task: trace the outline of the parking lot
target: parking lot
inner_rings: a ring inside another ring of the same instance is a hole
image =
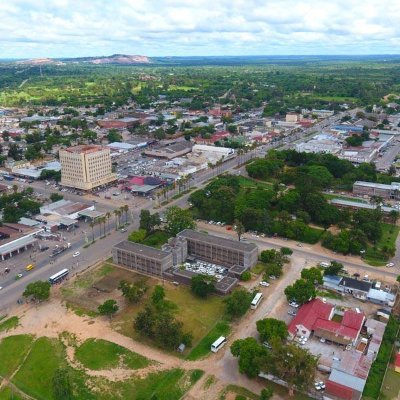
[[[220,282],[228,272],[228,268],[220,266],[210,263],[202,261],[196,261],[191,263],[186,261],[182,266],[187,271],[195,272],[196,273],[206,275],[215,278],[216,282]]]

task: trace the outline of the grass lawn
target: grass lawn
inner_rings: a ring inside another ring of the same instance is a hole
[[[17,395],[10,387],[6,386],[0,392],[0,400],[23,400],[23,398]]]
[[[122,382],[96,381],[94,383],[99,389],[100,395],[96,398],[102,400],[120,399],[139,400],[148,400],[152,399],[163,400],[177,400],[182,398],[185,393],[202,375],[202,371],[196,370],[190,371],[186,371],[179,369],[173,369],[171,370],[150,374],[144,379],[133,378]]]
[[[56,370],[59,366],[66,365],[64,350],[62,343],[59,340],[42,337],[34,342],[28,357],[15,376],[12,381],[15,384],[23,391],[39,400],[44,399],[54,399],[51,383]]]
[[[335,299],[342,299],[342,296],[332,291],[324,290],[319,290],[321,291],[317,291],[317,296],[318,296],[326,298]]]
[[[384,397],[384,399],[391,400],[399,399],[400,397],[400,382],[399,373],[395,372],[393,369],[389,368],[387,371],[383,384],[382,383],[381,393]]]
[[[210,331],[192,350],[186,358],[191,361],[197,360],[207,355],[210,351],[211,344],[217,339],[221,336],[226,336],[230,333],[231,329],[230,324],[224,321],[220,321]]]
[[[242,387],[232,384],[227,386],[222,395],[224,396],[223,398],[225,399],[227,394],[229,393],[233,393],[239,396],[243,396],[246,400],[259,400],[260,396],[243,387]]]
[[[225,311],[225,305],[222,297],[218,296],[211,296],[206,299],[201,299],[193,295],[188,287],[182,286],[177,287],[171,284],[167,283],[164,287],[166,295],[166,299],[171,301],[177,305],[176,318],[183,322],[184,331],[192,332],[193,336],[193,346],[195,347],[202,338],[207,335],[213,326],[223,318]],[[144,306],[144,301],[139,304],[127,306],[124,310],[116,315],[113,319],[113,326],[115,330],[129,337],[152,344],[148,340],[137,334],[133,329],[132,322],[138,312],[142,310]],[[154,279],[147,282],[150,286],[154,286],[158,282]],[[151,296],[152,290],[148,290],[148,296]]]
[[[198,90],[198,88],[197,87],[187,86],[169,85],[168,90],[169,91],[176,91],[174,90],[187,91]]]
[[[0,332],[7,331],[8,331],[17,327],[19,323],[19,319],[17,316],[13,316],[13,317],[7,319],[0,322]]]
[[[143,368],[149,365],[149,361],[144,357],[136,353],[130,351],[114,343],[105,340],[87,339],[82,345],[78,347],[75,353],[77,360],[81,362],[84,367],[94,370],[110,369],[120,367],[120,368],[135,369]]]
[[[164,231],[159,230],[154,232],[145,238],[141,243],[141,244],[157,248],[161,248],[163,244],[167,243],[168,239],[172,236],[171,235]]]
[[[273,190],[273,183],[265,181],[261,181],[246,177],[240,176],[238,177],[241,188],[261,188],[269,190]]]
[[[29,335],[17,335],[4,338],[0,343],[0,375],[3,377],[10,377],[12,374],[18,367],[29,350],[33,341],[33,337]]]
[[[253,268],[252,266],[251,272],[257,275],[259,275],[265,271],[266,265],[264,263],[260,262],[258,262]]]
[[[392,225],[390,224],[382,223],[382,237],[377,244],[375,250],[373,246],[369,246],[364,257],[367,263],[374,266],[382,266],[386,264],[389,258],[383,254],[380,250],[384,245],[395,248],[395,243],[400,230],[399,226]]]

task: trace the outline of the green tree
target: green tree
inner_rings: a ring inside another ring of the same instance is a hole
[[[154,310],[150,305],[146,305],[144,309],[138,313],[134,321],[134,329],[138,332],[143,334],[150,338],[154,337],[154,328],[156,316]]]
[[[314,267],[307,269],[303,269],[301,272],[301,278],[302,278],[314,284],[321,284],[323,283],[323,279],[322,274],[320,269],[315,267]]]
[[[313,283],[307,280],[299,279],[294,282],[294,284],[286,287],[284,291],[288,301],[295,301],[300,305],[305,303],[316,297],[316,292],[315,287]]]
[[[63,199],[63,196],[60,194],[55,192],[50,194],[50,199],[52,202],[56,202]]]
[[[182,209],[176,206],[173,206],[168,208],[165,214],[166,224],[166,229],[170,234],[174,236],[185,229],[194,229],[196,225],[191,214],[190,210]]]
[[[209,279],[212,278],[205,275],[199,274],[194,276],[193,276],[191,280],[191,291],[197,296],[201,298],[205,298],[215,290],[215,285],[214,287],[213,279]]]
[[[268,318],[260,320],[256,321],[257,330],[260,336],[260,340],[264,342],[265,341],[269,342],[274,339],[278,339],[282,341],[287,339],[288,333],[287,327],[284,321],[279,320],[272,318]]]
[[[137,303],[141,300],[148,289],[148,287],[143,279],[133,283],[130,283],[125,280],[121,280],[118,288],[122,293],[125,298],[131,303]]]
[[[118,131],[117,129],[110,129],[107,135],[107,139],[109,143],[117,142],[121,142],[122,140],[122,136]]]
[[[165,291],[163,287],[159,285],[156,285],[154,288],[151,299],[154,306],[156,306],[157,308],[161,308],[160,307],[165,300]]]
[[[235,220],[234,224],[235,222],[234,228],[238,237],[239,242],[241,238],[241,237],[245,232],[245,228],[243,224],[238,220]]]
[[[245,271],[241,274],[240,279],[245,282],[246,282],[250,280],[251,280],[251,272],[249,271]]]
[[[28,297],[32,296],[35,300],[39,301],[43,301],[48,299],[50,295],[50,290],[51,284],[47,281],[37,281],[28,284],[23,293],[23,297]]]
[[[139,229],[139,230],[131,232],[128,237],[128,240],[137,243],[141,243],[147,236],[147,231],[143,229]]]
[[[270,400],[272,398],[273,394],[273,389],[269,387],[268,388],[262,389],[260,396],[260,400]]]
[[[160,217],[158,213],[151,214],[149,210],[143,209],[140,212],[140,223],[139,227],[149,233],[152,233],[156,227],[160,225],[161,223]]]
[[[70,381],[69,373],[67,369],[62,367],[58,367],[55,372],[52,380],[53,398],[56,400],[69,400],[73,398],[72,389]]]
[[[240,373],[245,374],[250,378],[256,378],[260,372],[260,359],[267,356],[267,352],[265,348],[256,341],[256,339],[249,337],[250,338],[236,340],[231,346],[231,352],[234,357],[238,357],[239,361],[238,361]]]
[[[225,299],[226,305],[226,311],[229,316],[233,318],[241,317],[246,313],[250,306],[253,296],[254,295],[241,287],[233,292],[230,296]]]
[[[260,370],[266,373],[270,373],[285,381],[289,384],[290,393],[292,394],[294,388],[300,390],[304,390],[310,387],[314,379],[318,358],[312,355],[309,351],[294,344],[284,344],[277,341],[269,353],[269,357],[264,357],[260,359]]]
[[[343,264],[339,263],[335,261],[331,261],[330,265],[324,270],[324,275],[338,275],[344,268]]]
[[[111,319],[113,315],[117,312],[119,308],[116,301],[112,299],[108,299],[110,300],[106,300],[103,304],[99,305],[98,310],[99,314],[102,315],[109,316],[110,318]]]

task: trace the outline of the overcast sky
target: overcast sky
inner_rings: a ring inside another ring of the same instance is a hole
[[[247,0],[0,0],[0,58],[67,57],[97,55],[109,55],[114,53],[139,54],[152,56],[185,55],[343,54],[400,54],[400,0]]]

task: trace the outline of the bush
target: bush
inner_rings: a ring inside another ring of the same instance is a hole
[[[138,229],[140,230],[134,231],[128,236],[128,240],[136,243],[140,243],[146,239],[147,234],[146,230],[142,229]]]
[[[281,254],[287,256],[291,255],[293,254],[293,250],[287,247],[282,247],[280,250]]]
[[[251,279],[251,275],[250,271],[244,271],[241,275],[240,279],[245,282],[250,280]]]

